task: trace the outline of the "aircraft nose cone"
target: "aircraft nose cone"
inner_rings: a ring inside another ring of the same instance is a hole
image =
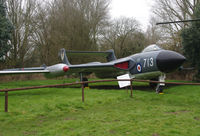
[[[171,72],[175,70],[181,66],[186,59],[184,56],[176,52],[172,51],[161,51],[158,55],[156,59],[158,69],[162,72],[166,72],[165,73]]]
[[[66,72],[70,69],[69,68],[68,66],[64,66],[63,69],[64,72]]]

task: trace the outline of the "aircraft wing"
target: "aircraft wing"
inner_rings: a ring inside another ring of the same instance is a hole
[[[123,58],[125,59],[121,59],[109,62],[104,63],[98,62],[94,62],[81,64],[75,65],[60,64],[52,65],[54,66],[42,67],[23,68],[11,69],[7,69],[0,71],[0,75],[19,74],[29,74],[40,73],[44,73],[46,77],[50,77],[48,78],[54,77],[67,75],[83,73],[84,74],[88,74],[95,73],[98,77],[102,77],[103,78],[107,76],[111,77],[115,77],[124,73],[125,73],[135,66],[135,61],[129,58]]]
[[[83,64],[73,65],[69,65],[69,70],[67,74],[78,73],[87,73],[85,74],[95,73],[98,77],[102,78],[111,77],[115,77],[122,74],[126,73],[136,65],[134,60],[128,58],[126,59],[121,59],[114,61],[104,63],[98,62],[94,62]]]
[[[35,67],[31,68],[23,68],[9,69],[5,69],[1,71],[0,70],[0,75],[4,75],[15,74],[27,74],[42,73],[49,73],[50,71],[46,69],[44,68],[46,67]]]
[[[98,70],[102,70],[107,71],[109,69],[117,69],[113,66],[115,65],[111,63],[103,63],[97,62],[93,62],[91,63],[81,64],[75,65],[71,65],[69,66],[70,70],[69,72],[76,73],[82,73],[93,72],[97,72]]]
[[[46,77],[50,77],[48,78],[54,77],[66,75],[66,74],[69,69],[68,65],[60,63],[61,64],[58,64],[46,67],[47,66],[41,67],[37,67],[27,68],[23,68],[9,69],[5,69],[0,71],[0,75],[4,75],[19,74],[29,74],[40,73],[44,73]]]

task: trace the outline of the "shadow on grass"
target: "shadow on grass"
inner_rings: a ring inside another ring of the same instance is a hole
[[[116,90],[114,89],[119,90],[121,89],[122,90],[126,89],[130,89],[130,87],[121,88],[120,89],[118,85],[97,85],[93,86],[90,86],[91,89],[98,89],[102,90],[100,89],[107,90],[113,89]],[[133,90],[149,91],[153,91],[153,89],[151,87],[147,86],[133,86]]]
[[[38,96],[36,95],[40,96],[41,95],[53,94],[56,92],[53,90],[40,90],[34,89],[36,90],[29,90],[15,91],[8,92],[8,95],[11,96],[22,96],[25,95],[23,96],[29,95]],[[6,93],[2,92],[1,91],[0,96],[5,96],[5,94]],[[56,93],[58,93],[57,91]]]
[[[130,87],[121,88],[120,89],[118,85],[96,85],[94,86],[90,86],[91,89],[95,89],[106,90],[112,90],[110,89],[114,90],[118,90],[122,89],[122,90],[126,89],[130,89]],[[150,92],[155,92],[155,88],[153,88],[148,85],[138,85],[134,86],[133,84],[133,90],[145,91]],[[164,89],[168,89],[174,86],[178,86],[176,85],[169,84],[167,85],[166,85]]]

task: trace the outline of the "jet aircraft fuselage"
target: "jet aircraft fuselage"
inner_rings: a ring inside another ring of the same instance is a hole
[[[74,65],[68,64],[70,63],[63,59],[63,62],[70,66],[68,73],[69,74],[80,72],[79,73],[87,74],[91,72],[94,72],[97,77],[102,78],[115,78],[120,75],[129,73],[133,78],[152,79],[156,77],[157,77],[163,73],[168,73],[173,71],[180,67],[185,60],[185,57],[178,53],[173,51],[161,49],[156,45],[150,45],[141,52],[124,58],[118,59],[113,60],[105,63],[98,62],[94,62],[83,64]]]

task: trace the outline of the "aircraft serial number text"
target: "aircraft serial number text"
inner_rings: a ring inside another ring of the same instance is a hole
[[[154,61],[152,60],[155,60],[151,57],[152,58],[146,58],[145,57],[143,66],[144,68],[147,67],[153,67],[154,65]]]

